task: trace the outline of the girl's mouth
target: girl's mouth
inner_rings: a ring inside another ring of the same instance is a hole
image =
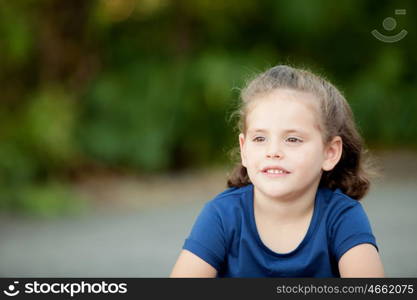
[[[278,167],[267,167],[262,170],[262,173],[268,176],[269,177],[281,177],[289,174],[291,173],[282,168]]]

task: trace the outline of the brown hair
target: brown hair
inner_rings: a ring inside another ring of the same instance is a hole
[[[362,139],[355,125],[353,114],[347,101],[337,88],[324,79],[306,70],[299,69],[284,65],[278,65],[255,77],[241,90],[239,107],[231,116],[237,116],[237,129],[241,132],[246,133],[246,119],[248,111],[248,107],[256,96],[269,93],[276,89],[290,89],[313,94],[320,102],[320,107],[322,118],[322,129],[323,139],[326,144],[335,136],[341,136],[343,143],[343,150],[341,158],[337,165],[330,171],[323,171],[319,186],[334,189],[339,188],[351,198],[359,200],[368,192],[370,184],[370,176],[376,173],[371,165],[370,157],[364,147]],[[237,162],[227,181],[227,187],[241,187],[251,183],[246,168],[240,163],[239,147],[232,149],[231,154]]]

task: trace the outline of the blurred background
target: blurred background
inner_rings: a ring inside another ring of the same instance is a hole
[[[416,199],[417,195],[417,74],[416,1],[296,0],[292,1],[212,0],[19,0],[0,2],[0,276],[167,277],[202,205],[226,188],[226,177],[232,166],[228,152],[237,144],[237,134],[229,117],[236,107],[239,91],[247,78],[274,65],[285,63],[308,68],[326,77],[344,93],[352,107],[361,132],[380,166],[383,176],[375,181],[363,204],[370,218],[388,277],[417,277]],[[394,36],[405,29],[408,35],[395,42],[385,42],[370,34],[375,29],[386,36]]]

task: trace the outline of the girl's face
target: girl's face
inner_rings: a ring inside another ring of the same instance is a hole
[[[340,158],[342,146],[340,137],[335,137],[328,147],[324,145],[320,126],[321,126],[318,102],[312,94],[286,89],[279,89],[265,95],[259,96],[254,100],[249,108],[246,120],[246,135],[240,134],[239,139],[242,163],[247,169],[249,177],[255,188],[255,193],[260,193],[265,197],[276,199],[292,199],[308,192],[314,192],[318,185],[323,170],[331,170],[336,164]]]

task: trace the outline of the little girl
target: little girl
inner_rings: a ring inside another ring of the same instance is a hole
[[[240,162],[228,181],[228,188],[206,204],[198,217],[171,273],[171,277],[383,277],[384,273],[375,239],[365,211],[359,201],[370,188],[363,156],[364,151],[361,138],[356,129],[350,107],[340,92],[329,82],[307,71],[281,65],[272,68],[254,78],[242,91],[239,124]]]

